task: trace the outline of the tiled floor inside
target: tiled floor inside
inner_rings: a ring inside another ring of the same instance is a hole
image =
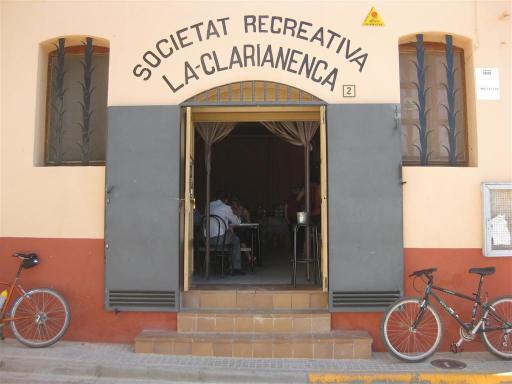
[[[261,263],[255,267],[252,273],[246,265],[244,269],[246,274],[241,276],[237,275],[233,276],[229,275],[220,276],[219,272],[213,271],[207,280],[202,273],[196,273],[192,284],[197,287],[224,285],[251,286],[259,285],[266,286],[274,286],[280,289],[286,289],[291,287],[291,279],[292,265],[291,261],[292,253],[292,249],[282,248],[280,249],[262,249],[261,254]],[[310,289],[320,286],[314,284],[313,273],[313,268],[311,265],[311,277],[309,282],[306,278],[306,269],[305,264],[298,264],[297,273],[297,288]],[[247,255],[242,254],[242,259],[247,258]]]

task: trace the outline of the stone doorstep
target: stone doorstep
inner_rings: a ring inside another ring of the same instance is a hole
[[[182,308],[187,309],[212,309],[235,310],[265,310],[290,311],[313,310],[328,310],[328,294],[319,290],[241,290],[191,290],[186,292],[182,292],[181,297]]]
[[[270,334],[254,333],[224,333],[220,334],[190,333],[185,334],[169,331],[144,331],[135,338],[135,353],[153,353],[181,355],[232,357],[270,358],[358,359],[371,359],[371,349],[372,339],[366,331],[333,331],[326,333],[274,333]]]
[[[229,333],[250,332],[280,333],[287,332],[304,332],[308,333],[313,332],[319,333],[331,331],[331,314],[325,311],[312,313],[313,312],[298,313],[294,312],[282,313],[255,313],[243,312],[195,311],[193,312],[179,312],[177,316],[177,329],[179,333],[200,332],[213,332],[218,333],[225,332]]]

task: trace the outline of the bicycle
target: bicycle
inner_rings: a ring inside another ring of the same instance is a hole
[[[14,253],[12,257],[17,257],[21,260],[15,279],[9,282],[0,281],[0,286],[6,287],[7,295],[4,303],[0,311],[0,336],[3,340],[3,327],[9,322],[12,333],[17,340],[26,346],[37,348],[50,346],[56,342],[64,335],[70,324],[70,312],[68,304],[62,295],[51,289],[45,288],[40,288],[25,290],[19,282],[22,270],[34,267],[40,263],[37,254]],[[15,295],[15,290],[19,295],[7,315],[9,306]]]
[[[405,297],[396,301],[388,307],[381,325],[382,336],[386,347],[390,353],[399,359],[408,362],[417,362],[425,360],[435,352],[442,340],[442,323],[439,315],[430,302],[430,297],[434,298],[448,314],[460,324],[460,340],[451,344],[451,351],[455,353],[462,351],[462,342],[474,340],[478,333],[481,337],[488,350],[495,355],[503,359],[512,359],[512,296],[499,297],[489,304],[480,297],[484,276],[492,275],[495,271],[495,267],[471,268],[468,273],[480,274],[480,279],[477,292],[472,297],[440,287],[434,285],[433,272],[438,270],[434,268],[415,271],[408,277],[414,277],[413,286],[416,279],[420,278],[426,285],[423,297]],[[433,292],[434,290],[459,297],[473,302],[471,317],[471,322],[467,323],[462,321],[458,313],[449,306]],[[479,309],[479,317],[476,316]]]

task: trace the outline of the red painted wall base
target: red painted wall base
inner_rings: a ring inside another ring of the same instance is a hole
[[[177,326],[177,313],[123,312],[116,314],[104,309],[104,239],[50,239],[28,238],[0,238],[0,280],[4,281],[12,278],[17,270],[18,260],[9,256],[16,251],[32,251],[38,253],[42,262],[35,268],[23,271],[22,283],[26,288],[37,287],[49,287],[60,291],[70,303],[72,315],[71,325],[65,338],[69,340],[100,342],[112,342],[129,343],[143,329],[158,329],[175,330]],[[414,270],[437,266],[436,284],[470,294],[477,288],[478,276],[466,273],[470,267],[496,266],[498,272],[486,279],[484,288],[489,294],[489,298],[507,294],[512,296],[512,258],[484,258],[480,249],[406,249],[404,253],[405,295],[418,296],[412,286],[412,280],[407,277]],[[367,329],[374,339],[374,350],[383,352],[384,348],[380,335],[380,324],[383,313],[332,313],[332,329]],[[448,350],[449,344],[458,338],[458,324],[443,313],[445,334],[441,350]],[[446,302],[453,303],[454,308],[460,311],[465,317],[469,317],[470,308],[464,300],[448,297]],[[480,342],[465,344],[466,350],[484,350]]]
[[[416,286],[421,293],[415,291],[412,284],[413,280],[407,276],[414,271],[432,267],[439,268],[435,275],[435,284],[446,288],[470,295],[478,288],[479,275],[469,274],[468,270],[473,267],[482,267],[493,266],[497,269],[494,275],[485,278],[483,292],[488,292],[489,299],[504,295],[512,295],[512,258],[489,258],[482,255],[481,249],[404,249],[404,290],[406,296],[420,296],[424,287],[418,280]],[[374,340],[373,350],[378,351],[384,351],[385,347],[382,341],[380,326],[383,316],[383,312],[377,313],[332,313],[332,329],[348,330],[364,328],[370,333]],[[459,325],[439,307],[444,329],[444,335],[440,350],[448,351],[451,343],[459,339]],[[465,319],[470,319],[471,302],[448,295],[440,294],[441,297]],[[486,350],[477,337],[473,342],[462,345],[465,351],[477,351]]]
[[[113,342],[126,343],[133,342],[134,337],[143,329],[177,329],[176,313],[125,312],[115,313],[105,310],[104,303],[104,239],[49,239],[27,238],[0,238],[0,257],[1,263],[0,280],[5,281],[12,279],[16,273],[19,262],[17,258],[9,257],[14,252],[34,251],[40,256],[40,263],[37,267],[23,271],[21,283],[25,288],[36,287],[47,287],[56,289],[64,295],[70,304],[72,317],[70,327],[65,337],[68,340],[99,342]]]

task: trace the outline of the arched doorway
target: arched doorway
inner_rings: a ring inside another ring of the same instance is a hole
[[[320,226],[321,217],[326,218],[327,206],[326,190],[324,102],[313,95],[299,89],[279,83],[260,81],[245,81],[223,85],[203,92],[183,102],[185,127],[185,157],[184,172],[185,176],[184,275],[184,289],[188,290],[191,284],[193,274],[198,265],[194,262],[193,237],[195,231],[192,225],[194,208],[198,207],[205,216],[209,216],[209,202],[212,195],[210,184],[221,188],[226,188],[218,178],[210,179],[212,165],[211,154],[214,147],[229,148],[230,137],[243,138],[246,143],[250,131],[260,133],[251,139],[252,151],[261,151],[263,147],[254,146],[264,133],[279,142],[279,138],[304,149],[298,153],[303,155],[300,164],[293,164],[294,167],[302,168],[300,181],[281,178],[281,186],[287,184],[284,188],[291,190],[293,186],[302,185],[304,190],[304,210],[311,213],[310,178],[312,172],[316,174],[318,197],[317,211],[318,227],[322,229],[320,236],[323,240],[321,253],[323,260],[322,277],[318,282],[327,290],[327,222]],[[276,238],[268,235],[269,228],[268,221],[279,222],[278,216],[283,214],[283,207],[275,204],[278,197],[274,196],[274,205],[254,198],[255,194],[245,193],[245,202],[249,197],[252,215],[257,217],[258,224],[265,230],[265,245],[269,237]],[[203,270],[208,279],[210,262],[209,247],[209,237],[206,235],[206,246],[201,245],[201,252],[206,253]],[[315,147],[316,161],[312,162],[310,157],[311,147]],[[196,142],[204,148],[204,157],[196,148]],[[210,137],[205,134],[208,129],[216,131]],[[282,142],[281,151],[286,148],[292,149]],[[283,195],[283,191],[274,191],[274,195]],[[289,275],[281,277],[286,281],[290,280]],[[242,183],[236,188],[248,187]],[[199,126],[202,135],[196,134]],[[206,160],[204,167],[197,166]],[[279,196],[283,203],[286,196]],[[306,252],[311,253],[310,248],[306,246]],[[229,138],[219,145],[218,141]],[[309,239],[309,231],[306,232],[307,242]],[[258,256],[262,249],[258,246]],[[258,285],[253,278],[249,280]],[[205,180],[200,178],[205,173]],[[278,129],[284,124],[284,129]],[[266,215],[273,215],[271,219]],[[249,248],[254,252],[254,247]]]

